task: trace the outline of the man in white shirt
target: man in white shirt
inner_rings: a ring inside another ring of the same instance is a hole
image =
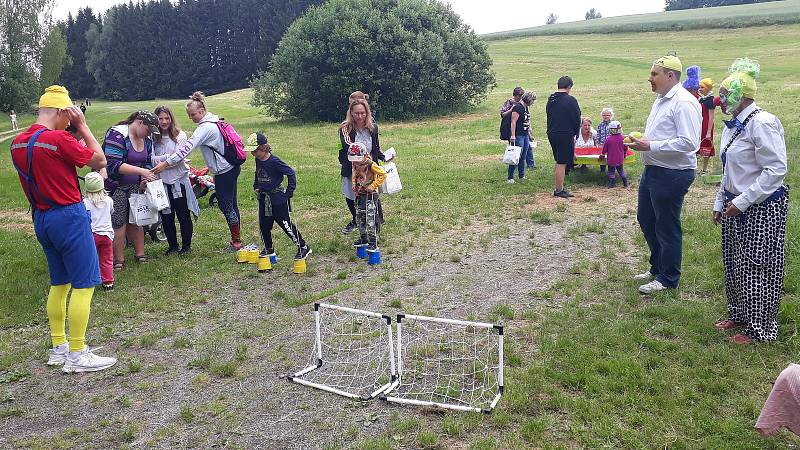
[[[677,287],[680,279],[682,252],[682,231],[680,218],[684,197],[695,178],[696,154],[700,144],[702,117],[699,102],[679,84],[683,65],[676,56],[669,55],[658,59],[652,65],[649,80],[653,92],[658,94],[647,121],[644,136],[638,139],[631,137],[632,142],[629,146],[640,153],[645,168],[640,181],[637,218],[650,250],[650,269],[634,278],[643,280],[653,278],[650,282],[639,287],[639,291],[646,294]]]
[[[722,330],[744,329],[729,338],[734,343],[747,344],[753,341],[775,341],[778,336],[778,323],[776,319],[783,290],[785,267],[785,241],[788,210],[788,187],[783,185],[787,170],[787,157],[783,126],[777,117],[759,108],[754,100],[757,89],[756,79],[760,73],[759,63],[742,57],[733,63],[730,70],[731,75],[723,81],[719,93],[723,113],[733,115],[732,120],[726,120],[721,139],[723,170],[722,183],[713,208],[713,221],[722,224],[722,251],[727,302],[728,319],[715,323],[713,327]]]

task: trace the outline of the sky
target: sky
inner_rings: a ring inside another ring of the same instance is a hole
[[[551,3],[545,0],[445,0],[478,34],[532,27],[544,24],[549,13],[553,12],[559,16],[559,22],[583,20],[586,11],[594,7],[605,17],[663,11],[665,0],[558,0]],[[90,6],[96,12],[103,12],[113,5],[128,1],[126,0],[56,0],[55,19],[66,19],[68,12],[76,13],[79,8]]]

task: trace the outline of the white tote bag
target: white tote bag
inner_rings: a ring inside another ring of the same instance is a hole
[[[145,193],[147,196],[151,206],[158,211],[166,209],[170,207],[165,188],[161,179],[157,179],[147,183]]]
[[[138,226],[142,226],[151,225],[157,223],[159,219],[159,215],[157,210],[151,207],[151,205],[147,195],[134,193],[130,195],[129,202],[130,206],[129,213],[129,222]]]
[[[511,165],[518,165],[520,157],[522,148],[518,146],[508,145],[505,150],[502,161],[504,164]]]
[[[387,194],[393,194],[402,190],[402,185],[397,169],[395,162],[388,162],[382,167],[386,173],[386,178],[384,182],[381,186],[381,192]]]

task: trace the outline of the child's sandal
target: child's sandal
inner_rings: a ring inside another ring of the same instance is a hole
[[[139,256],[134,256],[137,263],[146,263],[148,260],[146,256],[145,255],[141,255]]]
[[[124,261],[117,261],[119,262],[115,262],[113,266],[113,270],[118,271],[124,268],[125,266],[125,265]]]

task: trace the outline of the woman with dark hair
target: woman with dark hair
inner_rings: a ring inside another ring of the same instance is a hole
[[[215,176],[215,186],[219,208],[226,220],[230,231],[230,243],[224,248],[224,252],[234,252],[242,248],[240,233],[240,214],[238,206],[237,183],[242,168],[238,165],[232,165],[224,157],[225,142],[222,133],[216,123],[221,119],[207,110],[204,93],[198,91],[192,94],[186,105],[186,112],[190,119],[198,125],[191,138],[181,145],[163,161],[156,166],[154,172],[159,173],[167,168],[182,164],[185,157],[195,148],[199,148],[208,168]]]
[[[148,182],[157,179],[151,170],[152,164],[153,141],[150,135],[157,130],[158,121],[155,115],[147,111],[137,111],[108,130],[102,145],[108,163],[106,169],[107,173],[106,188],[111,194],[113,202],[112,226],[114,230],[113,250],[114,258],[114,268],[118,270],[124,267],[124,252],[127,240],[132,241],[134,246],[134,255],[137,262],[145,262],[143,228],[129,223],[129,199],[131,194],[140,192]]]
[[[175,253],[182,255],[191,251],[191,245],[193,230],[192,213],[195,217],[199,215],[199,205],[190,184],[187,165],[185,159],[177,164],[160,172],[159,175],[165,187],[169,201],[170,207],[160,212],[163,229],[169,245],[166,255]],[[154,138],[154,155],[152,159],[154,165],[164,161],[178,148],[182,146],[188,139],[186,133],[179,128],[172,112],[167,106],[158,106],[153,113],[158,117],[158,123],[160,134],[156,134]],[[181,232],[181,248],[178,247],[177,232],[175,221],[176,215],[180,224]]]
[[[358,142],[363,143],[374,162],[386,160],[380,149],[378,127],[373,119],[368,102],[364,99],[355,99],[350,103],[346,117],[339,129],[339,134],[341,145],[338,158],[341,166],[341,175],[342,179],[341,192],[345,196],[347,205],[351,215],[351,221],[342,229],[342,233],[349,233],[357,229],[356,220],[355,195],[352,182],[352,163],[348,160],[347,151],[351,143]],[[382,222],[382,210],[378,201],[379,209],[379,221]]]

